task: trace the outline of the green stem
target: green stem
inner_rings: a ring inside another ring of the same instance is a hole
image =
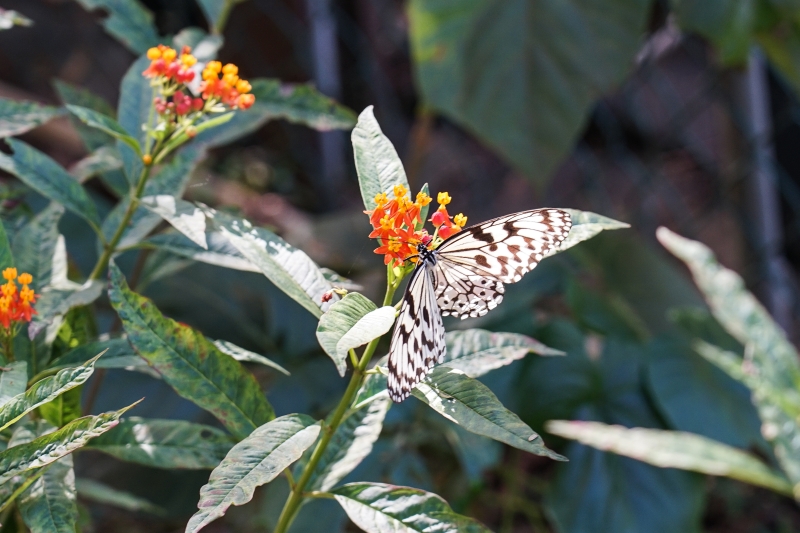
[[[327,447],[352,403],[364,380],[366,368],[370,361],[380,341],[380,337],[370,341],[354,369],[351,379],[345,392],[327,424],[322,421],[322,436],[315,448],[301,476],[294,485],[284,506],[275,529],[273,533],[286,533],[298,512],[303,500],[307,496],[304,492],[306,486],[325,452]],[[387,278],[387,287],[383,305],[390,305],[397,286],[391,274]]]

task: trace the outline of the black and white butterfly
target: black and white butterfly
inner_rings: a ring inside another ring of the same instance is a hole
[[[442,362],[446,353],[445,334],[441,316],[453,315],[462,318],[482,316],[502,302],[505,283],[515,283],[562,243],[572,227],[570,213],[556,209],[537,209],[503,216],[462,230],[445,240],[434,250],[430,250],[423,244],[418,245],[418,260],[407,287],[391,342],[388,365],[388,390],[392,401],[400,402],[408,397],[413,387],[419,383],[434,365]]]

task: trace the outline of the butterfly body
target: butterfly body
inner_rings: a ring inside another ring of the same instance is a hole
[[[462,318],[483,316],[502,302],[505,290],[504,283],[516,283],[542,259],[557,248],[566,237],[572,226],[569,213],[556,209],[538,209],[504,216],[467,228],[443,241],[436,249],[430,250],[423,244],[417,245],[418,260],[405,293],[393,335],[389,355],[388,391],[393,401],[399,402],[404,400],[435,364],[442,362],[446,354],[445,333],[441,316],[453,315]]]

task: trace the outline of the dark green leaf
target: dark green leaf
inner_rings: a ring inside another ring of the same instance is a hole
[[[227,20],[230,9],[236,4],[244,0],[197,0],[211,28],[218,33],[223,33],[224,25]]]
[[[128,184],[124,177],[115,180],[114,178],[122,168],[122,161],[118,152],[114,146],[102,146],[78,162],[70,168],[70,174],[82,184],[95,176],[100,175],[113,191],[119,195],[124,195],[128,190]]]
[[[101,9],[109,14],[102,20],[102,24],[108,33],[118,40],[134,53],[143,53],[150,47],[158,44],[159,38],[153,23],[153,15],[137,0],[76,0],[87,10]]]
[[[585,126],[587,115],[595,101],[621,81],[633,65],[633,58],[639,50],[652,7],[647,0],[620,0],[611,10],[606,3],[586,0],[566,3],[560,0],[532,2],[528,0],[468,0],[456,3],[449,0],[412,0],[409,5],[410,38],[416,76],[424,102],[465,127],[499,152],[536,182],[543,184],[570,149]]]
[[[101,356],[95,364],[95,368],[123,368],[143,366],[147,367],[147,362],[138,356],[125,338],[115,338],[107,340],[91,342],[81,345],[66,353],[53,362],[53,366],[72,366],[82,364],[89,359],[102,352]]]
[[[260,364],[274,369],[288,376],[290,373],[284,368],[278,364],[264,356],[240,347],[228,341],[222,340],[214,340],[214,345],[222,352],[241,362],[248,362]]]
[[[138,140],[140,146],[146,147],[146,134],[143,128],[151,118],[150,113],[153,100],[153,90],[149,84],[149,79],[142,76],[142,72],[149,66],[150,61],[144,54],[134,62],[123,77],[120,88],[117,120],[129,135]],[[132,186],[136,185],[143,167],[141,157],[138,157],[133,149],[123,144],[119,144],[118,146],[128,181]]]
[[[320,131],[352,128],[356,122],[356,115],[352,111],[324,95],[311,85],[307,84],[293,85],[272,79],[254,79],[252,83],[252,94],[256,96],[256,101],[253,107],[260,113],[267,114],[268,120],[279,119],[285,119],[291,122],[305,125]]]
[[[527,425],[516,415],[504,407],[493,393],[483,384],[460,371],[446,366],[438,366],[433,369],[425,380],[414,388],[412,394],[440,414],[468,431],[494,439],[525,451],[565,462],[566,458],[548,449],[544,444],[540,436]]]
[[[56,461],[47,468],[42,475],[21,494],[18,501],[18,507],[23,520],[32,533],[75,533],[78,514],[76,500],[75,477],[72,456],[68,455]]]
[[[572,247],[595,236],[602,231],[630,228],[629,224],[590,212],[571,209],[563,209],[570,214],[573,225],[567,237],[557,250],[560,252]]]
[[[320,431],[319,423],[307,416],[300,414],[290,414],[275,419],[258,428],[249,436],[234,446],[223,460],[212,472],[208,483],[201,490],[198,505],[199,510],[190,520],[186,528],[186,533],[194,533],[212,521],[224,515],[231,505],[242,505],[250,501],[256,488],[270,482],[300,457],[305,450],[315,443]]]
[[[207,249],[202,247],[181,233],[162,233],[148,238],[143,244],[147,246],[151,246],[200,262],[237,270],[255,272],[261,272],[258,268],[243,257],[233,245],[219,233],[213,232],[206,232],[204,237]]]
[[[2,413],[5,412],[5,406],[14,399],[18,395],[24,394],[27,383],[27,363],[24,361],[17,361],[8,364],[0,369],[0,420],[2,420]]]
[[[376,483],[349,483],[332,491],[334,496],[354,523],[367,533],[421,533],[434,531],[468,533],[492,533],[476,520],[455,513],[441,497],[419,489]]]
[[[16,139],[6,139],[14,152],[11,157],[0,153],[0,168],[12,174],[41,194],[51,200],[58,202],[71,211],[94,225],[99,227],[99,219],[95,206],[81,185],[59,165],[45,154]]]
[[[101,131],[123,142],[129,146],[141,156],[141,147],[137,139],[130,136],[123,127],[112,118],[105,114],[95,111],[91,109],[75,105],[67,104],[67,109],[76,117],[87,125]]]
[[[67,455],[73,451],[86,445],[90,439],[94,438],[116,426],[121,415],[136,404],[132,405],[115,412],[109,412],[96,416],[89,416],[78,419],[60,429],[22,445],[11,447],[0,453],[0,485],[20,473],[48,465]]]
[[[59,236],[58,225],[60,219],[64,212],[64,208],[60,204],[52,203],[35,217],[16,234],[13,243],[15,265],[20,273],[29,272],[33,277],[33,286],[38,293],[51,282],[54,255]]]
[[[234,441],[224,431],[205,425],[179,420],[148,419],[136,417],[130,417],[121,420],[117,428],[91,441],[89,447],[103,452],[122,460],[159,468],[208,469],[216,467],[233,445]]]
[[[121,491],[91,479],[78,479],[74,480],[79,497],[86,499],[102,504],[114,506],[123,509],[134,512],[141,511],[147,512],[158,516],[162,516],[166,515],[166,511],[162,508],[152,503],[147,500],[133,495],[127,492]]]
[[[60,114],[59,109],[53,107],[41,105],[33,102],[23,101],[17,101],[4,98],[0,98],[0,138],[10,137],[22,134],[43,124],[52,118]]]
[[[354,153],[355,163],[363,202],[367,210],[375,209],[374,197],[380,193],[390,193],[395,185],[402,185],[409,190],[409,185],[403,165],[393,145],[383,133],[374,115],[372,106],[368,106],[358,117],[358,122],[351,135]]]
[[[109,291],[109,297],[123,324],[128,335],[128,339],[139,355],[147,360],[179,394],[212,413],[238,438],[244,438],[262,424],[274,418],[274,413],[253,376],[232,358],[222,353],[200,333],[163,316],[149,300],[131,291],[119,269],[113,263],[110,267],[111,284]]]
[[[0,220],[0,268],[4,269],[10,267],[14,266],[14,260],[8,236],[5,230],[4,224]]]
[[[755,21],[755,10],[752,2],[741,2],[726,0],[699,1],[695,0],[672,0],[672,6],[677,22],[683,30],[697,33],[710,40],[716,47],[720,61],[726,65],[741,65],[745,63],[752,44],[752,37]]]
[[[547,356],[566,355],[561,351],[548,347],[536,340],[521,334],[509,333],[495,333],[479,329],[470,329],[447,332],[446,336],[447,350],[443,364],[461,371],[470,377],[477,378],[493,370],[509,364],[524,357],[529,353]]]

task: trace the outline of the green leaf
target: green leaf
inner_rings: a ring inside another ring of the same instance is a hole
[[[82,364],[95,355],[102,352],[100,357],[95,364],[95,368],[122,368],[142,366],[147,367],[147,362],[138,356],[125,338],[115,338],[106,340],[91,342],[79,346],[67,352],[51,364],[51,368],[57,366],[71,366]]]
[[[231,505],[242,505],[250,501],[256,488],[270,482],[292,463],[299,459],[303,452],[315,443],[320,431],[319,423],[307,416],[300,414],[290,414],[275,419],[258,428],[254,432],[232,448],[226,457],[212,472],[208,483],[200,489],[199,511],[190,519],[186,529],[186,533],[194,533],[212,521],[224,515]]]
[[[123,142],[132,148],[139,155],[141,155],[141,147],[137,139],[131,137],[121,125],[117,121],[105,114],[95,111],[91,109],[75,105],[67,104],[66,106],[69,111],[80,120],[89,126],[97,129]]]
[[[523,358],[529,353],[533,353],[545,356],[555,356],[566,355],[562,351],[547,347],[542,343],[524,335],[512,333],[495,333],[480,329],[470,329],[446,332],[447,351],[443,363],[449,367],[459,370],[471,378],[477,378],[491,371]]]
[[[340,353],[338,346],[340,340],[363,318],[378,309],[374,303],[359,293],[348,293],[339,301],[332,304],[328,310],[320,319],[316,332],[317,339],[325,352],[329,355],[334,362],[340,375],[345,376],[346,366],[347,351]],[[394,314],[391,319],[394,321]]]
[[[0,168],[14,175],[30,187],[49,199],[58,202],[71,211],[86,220],[96,228],[100,223],[95,206],[81,185],[73,178],[59,165],[45,154],[16,139],[6,139],[14,152],[12,156],[0,154]]]
[[[64,315],[71,309],[89,304],[99,298],[103,291],[103,284],[96,280],[89,280],[83,285],[77,285],[73,288],[61,288],[54,284],[43,289],[36,303],[36,309],[37,313],[30,324],[28,330],[29,338],[33,339],[43,330],[47,328],[57,330]]]
[[[102,20],[102,24],[107,32],[127,47],[131,51],[139,54],[143,53],[150,47],[159,44],[159,37],[154,26],[152,13],[148,10],[137,0],[76,0],[87,10],[101,9],[108,13],[107,17]]]
[[[117,428],[93,440],[88,447],[105,453],[122,460],[158,468],[211,469],[217,466],[235,442],[225,432],[209,426],[180,420],[150,419],[130,417],[121,420]]]
[[[0,485],[17,475],[26,471],[46,466],[69,454],[73,451],[86,445],[89,440],[102,434],[117,425],[119,417],[136,404],[133,404],[117,411],[104,413],[97,416],[89,416],[78,419],[70,423],[65,427],[21,445],[11,447],[0,453]]]
[[[206,232],[204,237],[207,249],[200,246],[184,235],[179,233],[164,233],[152,236],[143,242],[145,246],[167,251],[192,260],[231,269],[253,272],[261,272],[258,268],[243,257],[233,245],[224,237],[220,234],[215,232]]]
[[[112,305],[117,312],[128,335],[128,339],[139,355],[146,359],[178,394],[212,413],[238,438],[244,438],[262,424],[274,418],[274,413],[254,377],[232,358],[222,353],[199,332],[163,316],[151,301],[131,291],[119,269],[113,263],[110,267],[111,281],[109,295]]]
[[[383,133],[374,115],[372,106],[368,106],[358,117],[358,122],[351,134],[356,168],[363,202],[368,211],[376,207],[374,197],[380,193],[390,193],[395,185],[402,185],[409,189],[409,184],[401,161],[393,145]]]
[[[327,491],[336,485],[350,473],[371,453],[374,444],[380,435],[385,417],[392,403],[387,393],[379,397],[375,398],[363,407],[353,412],[340,424],[319,461],[306,486],[306,491]],[[299,462],[294,470],[296,476],[300,476],[308,463],[308,453],[303,461]]]
[[[112,118],[116,116],[114,110],[106,100],[84,88],[74,86],[60,80],[54,80],[54,86],[63,103],[81,106],[104,114]],[[96,129],[87,126],[74,116],[69,115],[70,121],[78,132],[88,150],[93,151],[99,148],[114,143],[114,138]]]
[[[13,253],[15,260],[15,265],[20,273],[27,272],[33,276],[33,286],[38,293],[51,282],[54,255],[59,236],[58,224],[64,212],[64,208],[60,204],[52,203],[38,214],[15,235],[13,243]]]
[[[377,483],[360,482],[348,484],[331,491],[350,518],[358,527],[369,533],[407,533],[439,531],[466,533],[492,533],[487,528],[474,519],[455,513],[443,499],[435,494],[418,489]]]
[[[162,195],[158,196],[149,196],[142,198],[141,204],[148,209],[169,223],[198,246],[205,250],[209,247],[206,241],[206,215],[204,211],[194,204],[169,195]]]
[[[121,491],[94,480],[80,478],[75,480],[76,489],[80,497],[86,499],[102,504],[114,506],[123,509],[134,512],[142,511],[159,516],[165,516],[167,511],[145,499],[133,495],[127,492]]]
[[[566,462],[566,458],[548,449],[538,435],[516,415],[504,407],[488,387],[459,370],[443,366],[437,366],[430,373],[426,379],[415,387],[411,393],[441,415],[471,432],[491,438],[528,452]]]
[[[0,369],[0,420],[2,420],[2,413],[5,412],[5,406],[14,399],[18,395],[24,394],[27,383],[27,363],[24,361],[17,361],[11,363]]]
[[[41,125],[60,114],[60,110],[54,107],[41,105],[33,102],[23,101],[17,101],[4,98],[0,98],[0,138],[2,138],[20,135]]]
[[[37,407],[53,400],[65,392],[78,386],[85,382],[93,372],[95,362],[99,356],[95,356],[84,364],[78,367],[60,370],[53,376],[45,378],[35,383],[26,392],[24,388],[25,382],[23,381],[23,392],[15,396],[0,407],[0,431],[6,428]]]
[[[266,114],[269,120],[278,119],[285,119],[293,123],[301,124],[320,131],[352,128],[356,122],[356,116],[354,112],[323,94],[310,84],[287,84],[275,79],[251,79],[252,87],[251,93],[257,98],[253,107],[260,113]]]
[[[0,30],[7,30],[12,28],[15,26],[32,26],[33,21],[16,11],[3,9],[0,12]]]
[[[240,347],[228,341],[222,340],[216,340],[212,342],[221,352],[226,354],[241,362],[248,362],[260,364],[274,369],[288,376],[290,374],[285,368],[264,356]]]
[[[218,33],[222,33],[226,21],[227,21],[229,12],[233,6],[244,0],[197,0],[212,30]]]
[[[717,56],[723,65],[742,65],[746,62],[751,46],[755,20],[754,2],[739,2],[727,0],[700,1],[694,0],[673,0],[671,4],[678,24],[682,30],[697,33],[710,40],[715,46],[718,52]]]
[[[99,175],[112,191],[120,197],[125,195],[130,190],[126,180],[121,172],[122,166],[122,161],[116,148],[112,146],[101,146],[84,158],[79,161],[71,167],[69,172],[78,182],[83,183],[94,177]]]
[[[32,533],[75,533],[78,514],[76,499],[75,477],[72,456],[68,455],[56,461],[47,468],[42,475],[21,494],[18,501],[18,508],[25,523]]]
[[[0,220],[0,268],[4,269],[9,267],[14,266],[14,259],[8,237],[4,225]]]
[[[409,3],[410,42],[416,77],[424,103],[457,122],[496,150],[537,183],[543,184],[573,146],[586,124],[587,116],[595,101],[622,81],[633,65],[649,20],[651,3],[644,0],[620,0],[610,10],[606,4],[583,0],[579,2],[511,0],[470,0],[454,3],[447,0],[414,0]]]
[[[630,228],[629,224],[590,212],[571,209],[563,209],[567,212],[570,213],[573,225],[567,237],[557,250],[560,252],[572,247],[595,236],[602,231],[607,230],[612,230]]]
[[[56,427],[61,427],[81,416],[81,406],[82,386],[78,386],[67,391],[51,401],[40,406],[38,411],[42,417]]]
[[[138,140],[140,146],[146,147],[146,133],[143,126],[148,124],[151,118],[151,108],[154,95],[149,83],[149,79],[142,76],[142,72],[149,66],[150,61],[145,55],[141,55],[131,66],[123,77],[120,87],[120,92],[117,110],[118,114],[117,119],[119,123],[129,135]],[[123,163],[126,176],[131,187],[136,185],[143,167],[142,158],[138,157],[133,149],[119,142],[118,146]]]
[[[740,450],[704,437],[690,433],[642,428],[629,428],[597,422],[575,421],[550,421],[546,427],[548,432],[601,450],[627,456],[663,468],[676,468],[711,475],[728,477],[770,489],[788,495],[792,495],[792,486],[782,474],[773,470],[752,455]]]

